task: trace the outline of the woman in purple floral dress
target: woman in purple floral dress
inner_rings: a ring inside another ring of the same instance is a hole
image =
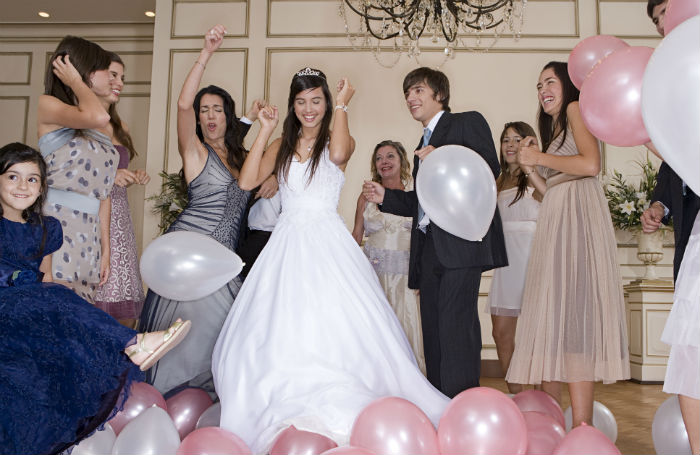
[[[98,97],[110,114],[110,124],[101,131],[110,138],[119,154],[118,168],[111,194],[112,206],[110,221],[110,273],[108,281],[98,288],[94,304],[125,325],[133,328],[141,311],[145,298],[142,281],[139,271],[138,255],[134,230],[127,197],[127,187],[135,183],[145,185],[151,179],[143,169],[128,171],[129,162],[135,155],[133,143],[124,123],[117,114],[116,107],[124,82],[124,65],[120,57],[114,53],[110,53],[111,59],[109,70],[112,75],[112,86],[108,95]]]

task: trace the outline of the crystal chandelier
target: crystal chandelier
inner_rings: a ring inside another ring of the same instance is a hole
[[[453,57],[455,47],[462,44],[459,37],[466,35],[475,37],[476,48],[480,48],[482,35],[487,31],[493,31],[494,43],[506,28],[515,39],[519,39],[527,0],[340,0],[340,14],[344,21],[346,34],[355,48],[371,48],[380,65],[393,66],[404,52],[411,58],[417,58],[420,53],[419,39],[424,35],[431,37],[433,44],[445,40],[445,58]],[[377,57],[383,51],[379,43],[389,40],[389,51],[395,54],[394,63],[385,65]],[[360,22],[359,31],[352,32],[348,23],[346,7],[359,16]]]

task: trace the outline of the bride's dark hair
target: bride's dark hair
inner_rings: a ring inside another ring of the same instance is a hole
[[[283,124],[282,140],[275,164],[275,174],[279,177],[286,179],[289,167],[293,159],[300,132],[301,122],[297,117],[294,108],[295,98],[300,92],[321,87],[326,101],[326,106],[319,133],[316,139],[310,159],[311,161],[309,171],[308,181],[311,180],[316,170],[326,144],[330,137],[330,124],[332,116],[332,99],[325,74],[319,70],[305,68],[294,75],[291,83],[288,102],[288,112]]]

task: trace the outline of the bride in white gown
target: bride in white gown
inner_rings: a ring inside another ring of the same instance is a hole
[[[369,262],[352,237],[337,212],[338,198],[344,182],[344,169],[354,149],[354,141],[348,131],[347,104],[355,91],[346,78],[339,82],[334,110],[324,73],[307,68],[293,76],[282,136],[263,151],[278,121],[277,108],[269,106],[260,114],[261,130],[240,172],[240,188],[254,188],[273,172],[279,176],[282,201],[282,213],[270,239],[244,282],[215,346],[212,362],[215,386],[221,401],[221,426],[243,438],[255,453],[266,452],[278,432],[292,424],[299,429],[321,433],[341,444],[347,443],[354,419],[367,404],[380,397],[397,396],[414,402],[436,425],[449,399],[430,385],[418,368],[410,346]],[[329,127],[335,109],[333,131]]]

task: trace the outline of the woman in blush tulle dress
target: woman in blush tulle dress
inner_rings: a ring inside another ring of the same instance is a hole
[[[375,203],[368,203],[361,193],[357,203],[354,228],[352,235],[360,246],[366,233],[367,238],[363,249],[375,270],[389,302],[397,316],[409,340],[421,371],[425,374],[425,365],[419,301],[416,291],[408,288],[408,271],[410,247],[411,218],[381,212]],[[371,158],[371,168],[372,180],[380,183],[386,188],[408,191],[413,190],[413,181],[410,171],[410,166],[405,149],[400,143],[387,140],[376,145]]]
[[[352,425],[359,412],[373,400],[386,396],[398,396],[414,402],[436,424],[449,400],[430,385],[418,368],[410,346],[369,262],[348,231],[337,211],[338,200],[344,181],[344,169],[354,149],[354,141],[348,132],[347,105],[355,91],[346,78],[338,84],[335,113],[325,76],[321,71],[306,68],[293,76],[282,136],[264,150],[278,119],[277,108],[267,107],[260,113],[261,129],[241,171],[240,186],[251,190],[273,172],[279,177],[282,212],[267,246],[262,252],[247,277],[217,341],[212,361],[215,385],[221,401],[221,426],[243,438],[255,453],[266,453],[278,432],[289,425],[330,436],[340,444],[347,442]]]
[[[493,275],[486,312],[491,314],[492,326],[492,333],[496,346],[499,362],[503,372],[507,372],[514,349],[514,343],[518,318],[520,311],[527,267],[541,199],[541,195],[528,182],[528,177],[520,168],[517,162],[517,153],[520,141],[526,137],[534,137],[535,133],[531,126],[523,122],[510,122],[505,125],[501,137],[500,161],[502,173],[497,179],[498,197],[498,208],[501,215],[509,265],[495,270]],[[521,384],[507,383],[508,391],[515,394],[523,390]]]
[[[587,129],[582,119],[578,101],[579,92],[570,80],[565,62],[550,62],[542,69],[537,86],[540,107],[538,123],[544,154],[540,150],[534,137],[525,138],[520,143],[518,160],[530,182],[543,195],[529,261],[513,356],[506,377],[506,381],[522,384],[542,384],[543,390],[561,401],[561,382],[568,384],[574,428],[582,423],[593,424],[594,382],[610,383],[629,378],[630,372],[624,299],[618,263],[615,236],[606,199],[597,175],[600,170],[600,148],[597,140]]]

